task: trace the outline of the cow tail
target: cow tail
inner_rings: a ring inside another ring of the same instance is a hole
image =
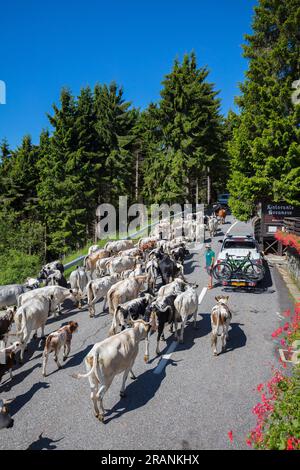
[[[107,300],[109,309],[109,313],[110,311],[111,315],[115,315],[113,314],[115,313],[113,308],[112,295],[114,293],[109,291],[107,295]]]
[[[84,374],[79,374],[81,373],[76,374],[72,374],[72,377],[77,379],[86,378],[90,377],[94,373],[96,377],[99,382],[100,382],[97,365],[98,365],[99,357],[99,352],[97,351],[96,350],[93,356],[93,364],[91,369],[88,373]],[[101,359],[100,360],[101,362]]]
[[[87,292],[87,296],[88,304],[89,306],[92,301],[93,294],[92,285],[92,281],[93,280],[89,281],[86,288]]]
[[[83,267],[86,268],[87,268],[87,260],[89,257],[89,255],[87,255],[84,259],[83,263]]]
[[[16,333],[17,336],[21,337],[21,336],[25,337],[27,335],[26,320],[26,314],[24,310],[24,308],[20,307],[22,308],[20,316],[18,316],[18,322],[21,315],[20,323],[19,321],[18,327],[20,328]]]

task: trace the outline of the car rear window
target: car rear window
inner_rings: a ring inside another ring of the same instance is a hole
[[[254,242],[250,240],[240,241],[228,240],[226,241],[225,241],[223,249],[229,249],[233,248],[238,249],[256,249],[256,246]]]

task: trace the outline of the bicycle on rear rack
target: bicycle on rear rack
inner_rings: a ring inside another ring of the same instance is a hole
[[[263,266],[255,263],[251,260],[251,252],[249,252],[247,256],[241,259],[237,259],[232,255],[226,255],[226,260],[216,264],[213,269],[212,273],[215,279],[219,281],[225,280],[226,281],[230,280],[233,277],[240,277],[250,281],[257,281],[263,278],[265,273]]]

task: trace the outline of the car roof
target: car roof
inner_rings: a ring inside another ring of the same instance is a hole
[[[231,239],[239,239],[250,240],[254,240],[254,236],[250,235],[226,235],[224,238],[224,240]]]

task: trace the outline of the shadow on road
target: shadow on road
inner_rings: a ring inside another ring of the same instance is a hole
[[[120,417],[125,414],[142,407],[146,405],[155,395],[166,375],[166,368],[159,374],[153,374],[154,368],[153,369],[145,371],[132,382],[128,384],[125,390],[126,397],[121,399],[114,405],[112,409],[106,412],[105,417],[105,423],[107,424],[111,421]],[[166,367],[172,366],[176,366],[176,362],[171,359],[168,362]]]
[[[22,370],[22,371],[18,373],[18,367],[17,369],[13,371],[13,379],[11,380],[9,379],[2,385],[0,387],[3,391],[10,391],[12,387],[16,386],[20,383],[37,368],[41,368],[41,364],[36,364],[30,368],[26,370]]]
[[[226,350],[223,352],[226,353],[245,346],[247,341],[247,338],[244,332],[240,327],[240,326],[244,326],[244,324],[238,323],[231,323],[230,326],[229,333],[228,331],[229,338],[226,345]]]
[[[52,439],[47,437],[43,437],[43,431],[39,436],[37,440],[31,443],[26,450],[53,450],[57,448],[58,447],[54,444],[64,439],[62,438],[55,440]]]
[[[43,389],[49,388],[50,384],[43,382],[37,382],[25,393],[16,397],[11,404],[10,407],[11,414],[12,416],[18,413],[23,406],[25,406],[40,389],[45,388]]]

